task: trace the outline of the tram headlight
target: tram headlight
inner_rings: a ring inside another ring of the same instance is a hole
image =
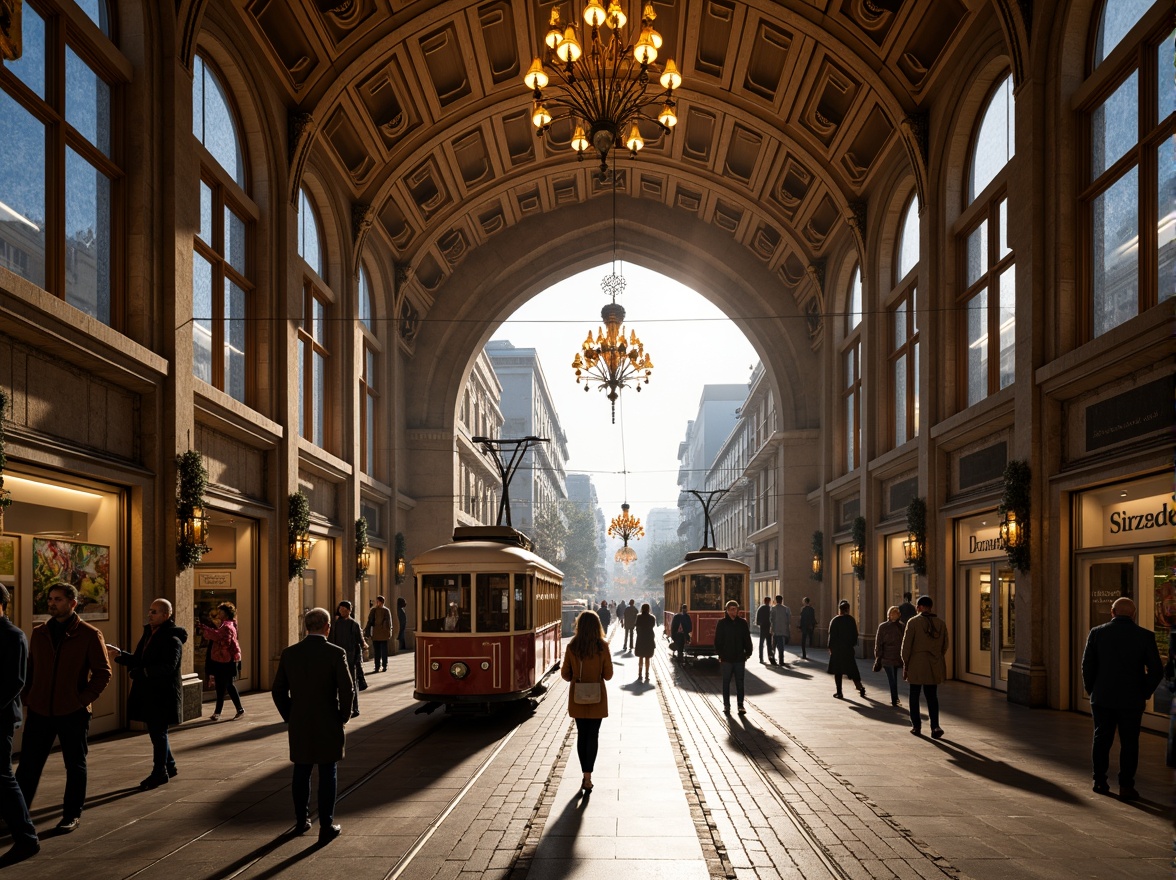
[[[440,668],[440,663],[437,661],[431,661],[430,667],[432,671],[438,671]]]
[[[469,673],[469,669],[468,665],[461,661],[457,661],[450,666],[450,673],[455,679],[460,680],[464,679]]]
[[[480,665],[482,670],[487,670],[491,667],[489,661],[483,660]]]

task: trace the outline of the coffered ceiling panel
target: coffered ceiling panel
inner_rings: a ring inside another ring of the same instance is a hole
[[[656,201],[695,216],[748,249],[794,291],[820,278],[822,259],[867,197],[876,170],[897,151],[913,163],[921,161],[907,134],[925,96],[982,0],[788,0],[781,2],[726,0],[655,0],[656,26],[665,39],[658,59],[676,59],[685,84],[677,92],[679,124],[668,137],[656,125],[642,124],[646,145],[637,159],[619,158],[620,190],[631,197]],[[562,121],[540,138],[530,122],[531,98],[521,79],[542,41],[553,5],[565,22],[578,17],[582,1],[488,0],[479,3],[396,0],[233,0],[287,95],[291,114],[310,114],[315,134],[298,148],[328,154],[357,205],[368,205],[422,304],[469,254],[528,217],[566,210],[609,191],[596,177],[597,162],[579,159],[569,147],[573,125]],[[640,18],[639,4],[630,1],[629,15]]]

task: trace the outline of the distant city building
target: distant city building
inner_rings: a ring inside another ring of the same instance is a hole
[[[646,545],[650,546],[658,544],[675,543],[680,540],[678,532],[680,517],[679,508],[652,508],[648,513],[644,524]]]
[[[567,499],[566,464],[568,459],[567,438],[562,428],[535,348],[518,348],[506,340],[491,340],[484,348],[501,385],[502,393],[499,404],[503,418],[501,436],[505,438],[536,436],[547,438],[550,442],[539,444],[525,454],[509,492],[513,526],[528,534],[533,534],[535,512],[541,506]]]
[[[590,475],[585,474],[569,473],[566,478],[568,500],[578,505],[586,505],[592,510],[597,554],[595,580],[598,587],[603,586],[608,575],[605,563],[607,548],[607,528],[605,516],[600,506],[597,491]]]
[[[499,438],[504,419],[499,404],[502,388],[489,358],[484,350],[475,359],[459,404],[455,429],[458,464],[458,493],[455,499],[457,525],[495,525],[502,483],[497,468],[472,438],[476,436]]]
[[[703,386],[696,417],[688,422],[685,439],[680,443],[678,454],[679,464],[678,485],[683,492],[703,489],[708,472],[720,448],[734,426],[738,409],[747,397],[748,384],[713,384]],[[684,538],[689,549],[702,547],[704,518],[701,504],[692,496],[684,494],[679,500],[681,515],[678,532]]]

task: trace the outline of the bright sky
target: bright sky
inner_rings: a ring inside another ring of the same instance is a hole
[[[655,365],[648,385],[623,390],[618,398],[616,424],[610,422],[610,405],[604,392],[577,385],[571,364],[590,327],[594,333],[601,326],[600,309],[608,301],[599,283],[612,269],[607,263],[552,286],[524,305],[496,331],[493,338],[536,349],[569,445],[568,472],[591,473],[607,521],[619,513],[626,491],[623,462],[627,464],[627,497],[632,513],[645,521],[651,508],[677,506],[678,444],[684,439],[687,422],[696,415],[703,384],[746,383],[758,357],[744,335],[720,310],[688,287],[635,264],[619,264],[627,286],[617,300],[626,309],[625,334],[635,330]]]

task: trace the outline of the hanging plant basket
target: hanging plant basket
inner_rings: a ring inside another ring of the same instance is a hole
[[[1012,460],[1007,463],[1003,476],[1004,482],[1004,490],[999,510],[1000,515],[1013,514],[1017,523],[1019,536],[1016,544],[1005,543],[1005,550],[1010,565],[1022,572],[1028,572],[1030,568],[1031,473],[1028,463],[1022,460]]]
[[[179,529],[177,544],[177,561],[182,569],[191,568],[200,562],[203,555],[211,549],[207,543],[207,520],[204,509],[205,505],[204,497],[208,483],[208,473],[201,455],[196,451],[190,450],[177,457],[177,521]]]
[[[913,571],[919,576],[925,576],[927,571],[926,536],[926,518],[927,512],[925,499],[917,496],[910,501],[907,510],[907,518],[908,540],[914,540],[919,552],[912,558],[910,563]]]
[[[301,491],[290,495],[288,499],[288,570],[290,579],[300,577],[309,565],[309,552],[299,552],[299,547],[307,547],[309,542],[310,512],[309,500]]]

